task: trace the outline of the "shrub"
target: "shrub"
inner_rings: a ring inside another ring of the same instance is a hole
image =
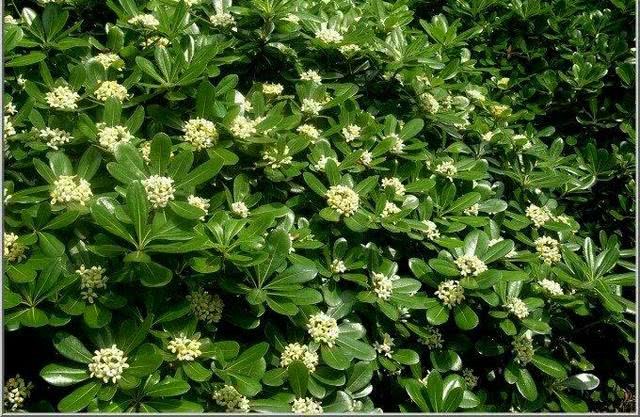
[[[267,411],[306,413],[386,410],[406,412],[634,410],[635,246],[634,13],[632,0],[519,0],[421,1],[187,0],[6,1],[4,33],[4,322],[8,355],[4,399],[5,410],[182,412]]]

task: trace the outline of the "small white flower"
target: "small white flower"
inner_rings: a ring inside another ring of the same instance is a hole
[[[98,350],[95,351],[91,362],[88,366],[90,373],[90,377],[94,377],[101,380],[105,383],[111,382],[114,383],[118,382],[122,377],[123,371],[130,366],[129,365],[123,351],[114,344],[111,347]]]
[[[564,294],[562,287],[559,283],[555,281],[550,279],[545,278],[541,280],[538,283],[544,291],[551,296],[560,296]]]
[[[210,20],[211,24],[215,27],[225,28],[230,27],[235,28],[236,22],[234,16],[229,13],[224,12],[220,12],[210,16]]]
[[[342,129],[342,134],[345,138],[346,142],[349,143],[360,138],[362,128],[360,126],[352,124],[349,124]]]
[[[13,16],[9,15],[5,15],[4,18],[4,23],[7,24],[12,24],[17,25],[18,23],[18,22]]]
[[[247,413],[250,411],[250,404],[248,399],[242,395],[231,385],[224,385],[223,388],[216,390],[213,394],[213,398],[219,406],[225,407],[227,412],[232,413],[236,412]]]
[[[3,115],[3,138],[5,139],[16,134],[16,131],[11,121],[9,116],[5,115],[4,117]]]
[[[427,346],[430,350],[434,350],[442,348],[443,344],[443,340],[441,332],[435,327],[431,326],[426,326],[424,330],[427,334],[421,335],[421,343]]]
[[[301,111],[306,114],[313,115],[317,115],[319,114],[323,107],[323,103],[317,101],[313,99],[308,98],[304,98],[302,102]]]
[[[157,36],[152,36],[142,41],[140,45],[145,48],[155,45],[159,47],[166,47],[171,44],[170,43],[169,39],[163,37]]]
[[[166,207],[170,200],[174,200],[175,189],[173,185],[174,182],[172,178],[157,175],[153,175],[142,181],[148,200],[154,208],[162,208]]]
[[[334,29],[325,28],[315,33],[317,39],[323,43],[328,44],[338,44],[342,42],[343,36],[339,32]]]
[[[435,170],[437,173],[442,175],[446,177],[450,180],[452,180],[454,175],[456,175],[458,170],[454,163],[451,161],[444,161],[442,162],[436,166]]]
[[[309,70],[302,72],[300,75],[300,79],[306,81],[310,81],[316,84],[321,84],[322,80],[322,78],[317,71],[313,70]]]
[[[6,411],[16,412],[22,409],[26,400],[31,396],[31,392],[33,388],[33,384],[30,382],[27,383],[18,373],[14,377],[7,379],[3,388],[3,403]]]
[[[106,69],[107,69],[113,65],[121,60],[121,59],[117,54],[113,53],[101,53],[94,57],[93,59],[99,63]],[[122,67],[118,67],[118,71],[122,71]]]
[[[72,203],[77,203],[84,206],[93,195],[90,187],[90,183],[84,179],[76,176],[70,176],[60,175],[54,182],[50,195],[52,205],[59,203],[65,204]]]
[[[208,212],[210,205],[209,200],[208,200],[204,198],[198,197],[192,194],[188,196],[187,200],[189,204],[204,211],[205,215],[201,217],[200,218],[201,221],[204,221],[205,217],[208,213]]]
[[[474,255],[463,255],[455,260],[455,265],[456,264],[462,276],[466,276],[470,275],[477,276],[484,272],[488,269],[485,263],[476,256]]]
[[[381,215],[382,219],[392,215],[397,214],[401,212],[401,210],[396,204],[392,202],[386,201],[382,212]]]
[[[168,350],[176,355],[177,359],[181,361],[193,361],[203,353],[200,350],[201,342],[196,339],[187,338],[184,334],[180,334],[180,335],[169,342],[168,346]]]
[[[94,93],[95,97],[100,101],[106,101],[108,98],[113,97],[120,101],[125,101],[130,97],[127,92],[127,88],[115,81],[103,81],[99,86]]]
[[[343,45],[338,48],[340,52],[341,53],[346,56],[350,56],[355,54],[361,50],[360,46],[355,44],[346,44],[344,45]]]
[[[60,146],[64,145],[70,142],[73,138],[69,133],[63,130],[59,129],[54,129],[47,127],[38,131],[38,137],[45,142],[51,149],[58,150]]]
[[[210,324],[219,322],[221,320],[224,304],[221,298],[216,294],[211,295],[208,291],[200,289],[192,292],[186,297],[191,304],[191,309],[195,317],[200,320]]]
[[[235,215],[242,218],[247,218],[249,214],[250,213],[248,208],[244,202],[235,202],[231,204],[231,210],[233,213]]]
[[[306,397],[304,398],[298,398],[294,399],[291,410],[295,414],[310,415],[323,413],[323,409],[320,403],[313,400],[314,398]]]
[[[17,109],[13,102],[10,102],[6,104],[4,108],[4,113],[10,115],[14,115],[17,113]]]
[[[50,107],[62,110],[76,110],[78,106],[77,107],[77,103],[80,99],[79,94],[75,92],[68,87],[64,86],[60,86],[55,88],[51,91],[46,94],[45,98],[47,102]]]
[[[27,248],[22,244],[16,241],[20,238],[14,233],[4,233],[3,244],[3,251],[4,259],[10,262],[19,262],[25,259],[26,257],[24,254]]]
[[[543,261],[546,264],[550,265],[559,262],[561,259],[560,244],[557,240],[547,236],[538,238],[534,242],[535,246],[539,256]]]
[[[530,204],[525,213],[528,218],[534,223],[535,227],[541,227],[547,222],[553,219],[553,216],[550,210],[546,207],[539,207],[534,204]]]
[[[346,272],[347,268],[343,261],[338,259],[334,259],[332,262],[331,267],[331,271],[335,274],[340,274]]]
[[[314,165],[314,169],[321,172],[325,170],[326,165],[329,160],[332,160],[336,162],[336,165],[338,162],[335,158],[322,155]]]
[[[364,151],[360,157],[360,163],[363,165],[367,167],[370,166],[373,160],[373,156],[371,152],[367,151]]]
[[[217,141],[219,135],[214,123],[203,118],[195,118],[187,121],[184,126],[185,134],[182,136],[184,141],[191,144],[196,150],[203,150],[212,147]]]
[[[262,92],[267,96],[276,97],[282,94],[284,88],[281,84],[265,83],[262,86]]]
[[[331,186],[326,193],[327,202],[330,207],[346,217],[353,215],[359,209],[359,197],[357,193],[347,186],[341,185]]]
[[[495,134],[494,132],[490,131],[487,132],[482,134],[481,133],[481,137],[482,141],[486,142],[490,142]]]
[[[429,114],[433,114],[437,113],[440,109],[440,105],[436,98],[432,94],[424,92],[419,97],[419,101],[421,108]]]
[[[382,354],[388,358],[391,358],[393,353],[394,340],[388,333],[384,333],[382,342],[374,342],[374,347],[378,354]]]
[[[463,210],[463,212],[465,215],[472,216],[477,216],[479,212],[479,209],[480,207],[478,203],[476,203],[471,206]]]
[[[293,361],[302,361],[307,368],[309,372],[314,372],[319,361],[318,353],[309,350],[309,346],[296,343],[286,345],[281,355],[280,362],[280,366],[284,368],[288,367]]]
[[[510,313],[514,314],[517,318],[522,319],[526,318],[529,314],[529,310],[526,304],[520,299],[516,297],[512,297],[506,302],[504,306]]]
[[[114,153],[120,144],[130,143],[135,138],[129,131],[127,127],[118,125],[116,126],[108,126],[104,123],[98,123],[96,126],[98,130],[97,137],[98,135],[98,143],[104,148],[113,153]]]
[[[373,272],[371,275],[373,290],[377,297],[383,300],[387,300],[391,297],[393,290],[393,279],[385,275],[385,274]]]
[[[281,150],[279,148],[273,147],[262,152],[262,158],[266,163],[269,166],[273,169],[277,169],[291,164],[292,160],[292,156],[289,155],[289,147],[285,145]]]
[[[429,239],[432,240],[440,238],[440,233],[437,226],[433,221],[427,220],[423,220],[422,223],[428,228],[424,232]]]
[[[160,23],[157,18],[150,14],[139,14],[132,17],[127,22],[132,25],[140,26],[152,29],[156,29]]]
[[[104,274],[106,270],[100,266],[93,266],[87,269],[83,263],[79,269],[74,272],[79,275],[81,280],[80,285],[82,298],[92,305],[98,296],[96,289],[97,290],[106,288],[106,283],[108,279]]]
[[[467,97],[468,97],[473,100],[480,102],[485,102],[486,98],[484,94],[478,90],[474,88],[468,88],[466,91]]]
[[[319,312],[311,316],[307,325],[308,332],[315,342],[325,344],[329,347],[333,347],[335,342],[339,335],[339,329],[336,320],[323,312]]]
[[[296,131],[302,135],[306,136],[312,140],[312,141],[316,141],[320,138],[321,132],[316,128],[312,125],[308,124],[304,124],[299,126],[296,130]]]
[[[389,178],[384,178],[381,180],[381,184],[383,188],[392,188],[395,190],[395,194],[398,198],[404,196],[405,192],[405,187],[400,180],[396,177],[387,177]]]
[[[236,116],[231,125],[230,128],[231,133],[236,137],[242,139],[246,139],[253,136],[257,133],[257,125],[265,119],[261,117],[254,120],[247,119],[247,118],[241,115]]]
[[[445,305],[451,309],[456,305],[461,303],[465,299],[464,294],[464,289],[459,283],[459,281],[453,280],[447,280],[439,284],[438,289],[435,294],[443,303]]]

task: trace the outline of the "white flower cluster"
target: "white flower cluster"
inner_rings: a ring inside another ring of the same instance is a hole
[[[512,343],[516,357],[516,361],[523,365],[525,365],[530,362],[533,358],[535,352],[534,350],[532,341],[530,337],[526,335],[522,335],[522,336],[515,338]]]
[[[510,313],[514,315],[519,319],[523,319],[527,317],[530,313],[528,307],[521,299],[516,297],[511,297],[504,306]]]
[[[482,92],[475,88],[467,88],[466,93],[467,97],[473,100],[480,102],[484,102],[486,99],[485,95]]]
[[[366,167],[369,167],[371,164],[373,160],[373,154],[370,152],[365,150],[360,157],[360,163]]]
[[[275,147],[272,147],[262,152],[262,158],[271,169],[277,169],[285,166],[291,164],[292,160],[292,156],[289,155],[289,147],[285,145],[281,150]]]
[[[389,135],[384,139],[392,139],[393,143],[390,152],[398,155],[403,153],[404,151],[405,146],[406,146],[404,142],[397,134],[394,133]]]
[[[94,94],[97,99],[101,101],[107,101],[108,98],[113,97],[120,101],[128,100],[129,96],[126,87],[122,85],[115,81],[103,81],[96,90]]]
[[[233,214],[239,217],[243,218],[247,218],[250,212],[248,208],[244,202],[235,202],[231,204],[231,210]]]
[[[3,244],[3,258],[10,262],[19,262],[26,258],[24,254],[26,250],[26,247],[20,243],[16,241],[20,238],[14,233],[4,233]]]
[[[65,131],[60,129],[47,127],[38,131],[38,137],[46,143],[51,149],[58,150],[60,145],[61,146],[68,143],[73,139],[72,135]]]
[[[324,28],[315,33],[317,39],[326,44],[340,44],[343,40],[343,36],[337,30],[328,28]]]
[[[479,380],[479,378],[478,377],[474,375],[473,370],[469,368],[465,368],[462,372],[463,378],[465,381],[466,387],[469,391],[476,387]]]
[[[444,304],[450,308],[452,308],[456,305],[461,303],[465,298],[464,293],[464,289],[457,280],[448,280],[441,282],[438,286],[438,290],[434,293]]]
[[[421,336],[421,343],[427,346],[431,350],[440,349],[443,345],[443,340],[441,332],[436,327],[430,326],[426,326],[424,330],[425,330],[426,334]]]
[[[494,132],[491,131],[481,134],[481,137],[482,141],[486,142],[490,142],[495,134]]]
[[[526,210],[526,216],[534,223],[535,227],[541,227],[547,222],[553,219],[553,215],[547,207],[539,207],[535,204],[531,204]]]
[[[25,381],[18,373],[16,376],[8,379],[3,388],[3,403],[6,410],[13,412],[20,410],[23,406],[25,401],[30,397],[33,386],[31,382],[27,383]]]
[[[145,163],[149,164],[151,161],[150,154],[151,156],[151,141],[144,141],[144,142],[140,144],[139,149],[142,157]]]
[[[331,270],[334,274],[338,274],[346,272],[347,268],[343,261],[338,259],[334,259],[331,264]]]
[[[480,207],[478,203],[476,203],[463,210],[463,212],[465,215],[472,216],[477,216],[479,212],[479,209]]]
[[[299,133],[308,137],[314,141],[318,140],[320,138],[321,132],[316,128],[312,125],[308,124],[304,124],[299,126],[296,130]]]
[[[291,410],[295,414],[308,415],[319,414],[323,414],[323,409],[320,403],[315,401],[309,397],[299,398],[294,399]]]
[[[46,94],[45,98],[47,102],[50,107],[62,110],[77,110],[77,103],[80,99],[80,95],[66,86],[60,86],[55,88],[51,91]]]
[[[123,351],[114,344],[110,347],[94,351],[94,356],[92,357],[92,361],[88,366],[90,373],[90,377],[94,377],[101,380],[105,383],[111,382],[114,383],[118,382],[122,377],[123,371],[130,366],[129,365]]]
[[[546,264],[550,265],[558,262],[561,260],[560,245],[559,241],[548,236],[544,236],[536,239],[534,243],[539,256],[543,261]]]
[[[220,12],[210,16],[210,23],[215,27],[227,28],[225,27],[235,27],[236,23],[234,16],[229,13],[224,12]]]
[[[435,171],[451,180],[452,180],[454,175],[456,175],[457,171],[457,167],[455,165],[452,161],[444,161],[442,162],[436,166]]]
[[[231,413],[236,412],[248,413],[250,410],[249,400],[243,395],[238,392],[236,388],[230,385],[224,385],[223,388],[216,390],[213,394],[213,398],[219,406],[225,407],[227,412]]]
[[[300,74],[300,79],[304,81],[310,81],[317,84],[321,84],[322,80],[322,78],[317,71],[313,70],[308,70],[301,73]]]
[[[396,177],[389,177],[381,179],[381,184],[383,188],[394,188],[396,196],[400,197],[404,196],[406,190],[405,187],[400,180]]]
[[[159,47],[165,47],[169,45],[170,43],[169,39],[168,39],[164,37],[156,36],[152,36],[148,38],[141,42],[141,46],[146,48],[151,46],[156,45]]]
[[[209,209],[210,205],[209,200],[208,200],[204,198],[193,195],[189,195],[187,199],[187,200],[190,205],[200,209],[204,211],[205,215],[199,218],[202,221],[204,221]]]
[[[296,343],[291,343],[287,345],[281,355],[280,362],[280,366],[284,368],[288,367],[293,361],[301,361],[305,365],[309,372],[314,372],[319,361],[318,353],[309,350],[309,346]]]
[[[90,183],[84,179],[76,176],[72,176],[60,175],[54,182],[53,187],[50,193],[51,200],[51,204],[61,203],[65,204],[70,203],[77,203],[84,206],[93,195],[90,187]]]
[[[440,238],[440,233],[437,226],[433,221],[427,220],[423,220],[422,223],[426,225],[427,230],[423,232],[426,234],[427,238],[432,240]]]
[[[17,20],[11,15],[5,15],[4,18],[4,23],[8,25],[8,24],[12,24],[16,25],[18,24],[18,20]]]
[[[98,130],[97,135],[99,144],[104,148],[113,153],[114,153],[120,144],[130,143],[134,136],[129,131],[127,127],[118,125],[116,126],[107,126],[106,123],[98,123],[96,126]]]
[[[329,347],[333,347],[335,342],[339,335],[339,330],[338,325],[335,319],[329,316],[324,311],[311,316],[307,325],[308,332],[315,342],[325,344]]]
[[[9,116],[5,115],[4,117],[3,115],[3,138],[6,138],[12,136],[16,134],[16,131],[11,120]]]
[[[74,272],[79,275],[81,280],[80,285],[82,298],[92,305],[98,296],[96,290],[106,288],[106,283],[108,279],[104,274],[106,270],[100,266],[93,266],[87,269],[83,263],[79,269]]]
[[[361,130],[362,130],[360,126],[353,124],[349,124],[342,129],[342,134],[345,138],[346,142],[349,143],[359,138],[361,134]]]
[[[473,255],[463,255],[456,259],[455,262],[462,276],[466,276],[470,275],[477,276],[484,272],[488,269],[485,263],[478,258],[477,256]]]
[[[142,181],[148,200],[154,208],[162,208],[166,207],[170,200],[174,200],[175,189],[173,185],[174,182],[172,178],[157,175],[153,175]]]
[[[309,98],[304,98],[302,102],[301,111],[306,114],[313,115],[318,115],[322,109],[323,107],[323,103]]]
[[[256,134],[257,132],[257,125],[262,122],[265,118],[261,117],[251,120],[241,115],[236,116],[231,125],[230,128],[231,133],[237,138],[246,139]]]
[[[262,86],[262,91],[266,96],[275,97],[281,95],[284,89],[284,88],[281,84],[277,83],[264,83]]]
[[[560,296],[564,294],[562,287],[559,283],[553,280],[545,278],[538,282],[538,283],[544,291],[551,296]]]
[[[384,274],[380,273],[372,272],[371,277],[373,286],[373,290],[379,299],[387,300],[391,297],[393,290],[393,281],[392,277],[389,277]]]
[[[388,358],[391,358],[393,353],[394,340],[388,333],[384,333],[382,342],[374,342],[374,347],[378,354],[382,354]]]
[[[101,53],[94,57],[93,59],[99,63],[106,69],[107,69],[119,61],[120,61],[120,57],[117,54],[113,53]],[[117,68],[120,72],[123,68]]]
[[[332,160],[336,162],[337,165],[339,163],[338,162],[335,158],[322,155],[318,160],[313,166],[315,170],[322,172],[325,170],[327,162],[330,160]]]
[[[353,215],[359,209],[359,197],[357,193],[348,186],[340,185],[335,186],[331,186],[326,193],[327,202],[330,207],[346,217]]]
[[[424,92],[419,97],[419,101],[421,108],[429,114],[433,114],[438,112],[440,108],[440,104],[432,94]]]
[[[129,24],[138,26],[142,26],[147,28],[154,29],[158,27],[160,23],[157,18],[150,14],[138,14],[138,15],[131,17],[128,21]]]
[[[382,212],[381,215],[382,218],[385,218],[389,216],[397,214],[401,212],[401,210],[396,204],[392,202],[386,201]]]
[[[219,322],[222,316],[222,313],[224,306],[222,299],[216,294],[211,294],[207,291],[200,289],[201,290],[190,292],[192,293],[185,298],[191,302],[191,309],[196,318],[207,323],[215,323]]]
[[[180,335],[169,342],[168,346],[168,350],[176,355],[177,359],[181,361],[193,361],[203,353],[200,351],[201,343],[199,340],[186,337],[184,334],[180,334]]]
[[[185,123],[184,129],[185,133],[183,137],[183,141],[190,143],[196,150],[200,150],[212,147],[216,142],[218,138],[218,132],[214,123],[203,118],[194,118],[196,119],[191,119]]]

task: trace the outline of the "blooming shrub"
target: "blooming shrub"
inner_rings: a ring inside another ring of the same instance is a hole
[[[630,0],[307,1],[301,0],[16,0],[5,2],[3,128],[4,184],[3,299],[6,354],[3,397],[4,410],[125,412],[292,412],[300,414],[388,411],[399,412],[525,412],[630,411],[635,407],[635,247],[634,2]]]

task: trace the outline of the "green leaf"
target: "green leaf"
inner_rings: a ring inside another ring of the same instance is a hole
[[[550,357],[538,353],[534,355],[532,361],[533,365],[542,371],[551,376],[557,379],[564,379],[567,377],[567,373],[565,369],[560,362]]]
[[[182,362],[182,368],[187,376],[191,379],[197,382],[202,382],[206,381],[210,379],[212,375],[212,371],[205,368],[197,362]]]
[[[334,348],[330,348],[323,345],[320,349],[323,362],[327,364],[330,367],[337,370],[344,370],[348,368],[351,362],[351,360],[343,353],[342,349]]]
[[[479,321],[478,315],[475,312],[470,306],[465,304],[455,306],[453,310],[455,323],[460,329],[465,330],[470,330],[474,328],[478,325]]]
[[[149,206],[144,188],[141,183],[136,181],[131,183],[127,189],[126,200],[129,215],[133,223],[138,239],[139,244],[141,245],[145,239],[147,231],[147,220],[149,216]]]
[[[449,317],[449,308],[441,304],[437,304],[437,305],[426,310],[426,317],[429,323],[433,325],[440,325],[448,321]]]
[[[584,391],[589,390],[593,390],[598,387],[600,382],[598,377],[592,374],[588,373],[582,373],[571,376],[561,383],[563,386],[577,390]]]
[[[527,369],[523,368],[519,368],[519,372],[517,376],[516,382],[516,386],[518,390],[527,400],[531,401],[535,401],[538,397],[538,393],[537,388],[535,382],[530,374]]]
[[[73,385],[89,378],[89,374],[86,368],[75,368],[54,364],[50,364],[41,369],[40,376],[51,385],[62,387]]]
[[[355,393],[361,390],[366,387],[370,383],[373,376],[373,367],[371,362],[357,362],[353,367],[350,373],[346,383],[345,390],[350,393]]]
[[[81,411],[88,406],[97,394],[100,387],[100,383],[96,381],[92,381],[76,389],[61,400],[58,404],[58,410],[62,412],[68,413]]]
[[[374,348],[367,343],[352,338],[345,335],[340,335],[336,342],[342,349],[342,351],[348,355],[360,360],[369,361],[373,361],[376,357],[376,353]]]
[[[296,395],[298,397],[302,397],[306,394],[309,380],[309,372],[306,366],[300,361],[294,361],[288,366],[287,373],[289,384],[292,390]]]
[[[186,381],[176,378],[168,377],[158,383],[153,385],[145,390],[146,395],[152,398],[167,397],[179,396],[189,391],[190,385]]]
[[[74,336],[66,333],[57,333],[53,339],[54,346],[61,355],[76,362],[87,364],[92,362],[92,358],[93,356],[80,340]]]
[[[223,160],[217,158],[209,160],[197,167],[185,176],[179,180],[176,179],[176,189],[185,189],[196,186],[209,180],[215,176],[219,172],[223,165]]]
[[[139,263],[134,267],[138,270],[140,280],[143,285],[147,287],[161,287],[167,285],[171,281],[173,274],[171,270],[157,263],[149,262],[151,263]]]

